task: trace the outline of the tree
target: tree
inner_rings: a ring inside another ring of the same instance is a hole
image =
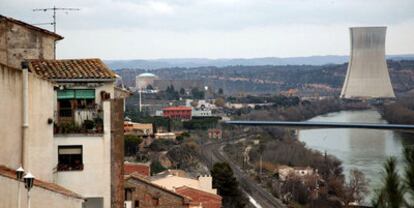
[[[220,95],[224,95],[222,94],[224,93],[222,88],[219,88],[218,90],[218,94]]]
[[[161,172],[167,169],[168,168],[166,168],[157,160],[153,161],[152,160],[150,167],[151,171],[151,175],[153,175]]]
[[[406,164],[405,171],[405,180],[404,180],[406,188],[408,193],[411,198],[411,202],[413,203],[414,201],[414,148],[412,147],[406,147],[404,150],[404,156]],[[410,205],[406,207],[414,207],[414,203]]]
[[[203,99],[204,97],[205,92],[201,90],[200,90],[197,88],[193,88],[192,90],[191,88],[191,93],[193,98],[196,99]]]
[[[347,204],[351,202],[354,202],[361,203],[366,195],[370,192],[368,188],[369,182],[367,178],[365,177],[364,173],[357,169],[351,169],[350,172],[350,178],[349,182],[346,187],[347,191]]]
[[[146,86],[146,90],[154,90],[153,86],[150,84]]]
[[[241,207],[245,207],[248,203],[248,199],[240,189],[237,179],[234,177],[233,172],[229,164],[225,162],[220,163],[215,163],[211,171],[211,174],[213,178],[213,187],[218,189],[218,193],[223,199],[223,207],[235,208]]]
[[[185,95],[185,89],[183,88],[181,88],[179,92],[181,96],[182,95]]]
[[[372,202],[373,207],[380,208],[401,208],[404,204],[404,188],[400,177],[397,172],[396,166],[397,162],[395,157],[390,157],[384,165],[384,172],[383,187],[376,191],[376,195]]]
[[[135,135],[125,135],[124,138],[124,155],[127,156],[133,156],[137,154],[138,150],[138,146],[142,141],[143,140],[139,137]]]
[[[219,97],[220,98],[216,98],[215,101],[215,105],[219,107],[224,107],[225,104],[225,100],[223,98]]]

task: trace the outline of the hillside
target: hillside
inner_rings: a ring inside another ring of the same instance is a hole
[[[114,69],[137,68],[147,69],[150,70],[164,68],[181,67],[185,68],[213,66],[217,67],[234,66],[254,66],[277,65],[315,65],[338,64],[342,64],[347,62],[349,58],[348,56],[342,56],[329,55],[325,56],[294,57],[283,58],[275,57],[251,58],[218,59],[194,58],[168,59],[158,59],[146,60],[142,59],[126,60],[105,60],[105,63],[110,67]],[[414,54],[410,54],[406,55],[391,55],[387,56],[387,59],[398,61],[401,60],[414,60]]]
[[[315,66],[316,65],[294,65],[276,66],[272,65],[260,66],[230,66],[222,67],[164,68],[150,71],[157,75],[162,79],[201,79],[205,80],[206,84],[213,87],[214,89],[223,88],[226,94],[249,93],[256,94],[273,93],[278,93],[292,89],[298,89],[298,95],[339,95],[346,72],[347,64],[335,64]],[[408,91],[414,89],[414,61],[401,60],[397,61],[389,60],[388,65],[394,89],[398,93],[403,93]],[[142,69],[123,69],[116,72],[122,76],[124,81],[127,86],[134,86],[135,82],[135,76],[146,71]]]

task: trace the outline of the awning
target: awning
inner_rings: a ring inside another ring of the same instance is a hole
[[[77,90],[71,89],[67,89],[65,90],[58,90],[57,93],[57,98],[60,99],[95,99],[95,90],[93,89],[75,89]]]

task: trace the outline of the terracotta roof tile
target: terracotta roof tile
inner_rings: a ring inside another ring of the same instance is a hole
[[[216,194],[214,194],[200,190],[186,186],[182,186],[175,189],[175,191],[179,194],[187,197],[191,199],[193,203],[197,203],[201,205],[201,207],[206,208],[217,208],[221,207],[222,203],[222,197]]]
[[[145,164],[128,163],[124,163],[124,173],[125,175],[129,175],[133,173],[137,173],[143,176],[150,176],[150,166]]]
[[[1,15],[0,16],[0,21],[4,21],[3,20],[11,22],[17,24],[21,25],[30,29],[38,31],[44,33],[48,35],[53,36],[58,40],[62,40],[63,38],[63,36],[61,36],[55,33],[39,27],[37,27],[28,23],[19,20],[13,19],[15,18],[8,17]]]
[[[95,58],[96,59],[75,59],[53,60],[45,60],[35,59],[27,60],[29,65],[29,70],[34,73],[44,78],[51,80],[84,80],[88,79],[107,80],[114,80],[116,77],[115,73],[111,70],[99,59]]]
[[[35,179],[34,182],[34,186],[41,188],[67,196],[80,199],[85,199],[80,195],[60,186],[56,184],[47,182],[41,180]],[[0,166],[0,176],[2,176],[13,179],[13,180],[17,180],[16,173],[16,171],[9,168],[5,166],[1,165]]]
[[[176,111],[180,110],[180,111],[184,110],[187,111],[191,111],[192,109],[191,107],[181,106],[173,106],[171,107],[166,107],[161,110],[166,111]]]

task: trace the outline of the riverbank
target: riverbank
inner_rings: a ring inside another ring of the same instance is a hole
[[[299,140],[305,143],[307,147],[333,155],[341,161],[344,169],[344,174],[348,177],[349,170],[356,168],[362,171],[370,181],[369,185],[371,192],[367,198],[368,202],[372,196],[373,190],[379,186],[381,182],[381,173],[384,161],[390,156],[395,156],[401,165],[402,163],[402,148],[406,142],[410,142],[409,136],[388,130],[343,129],[314,129],[312,130],[301,130],[299,133]],[[312,118],[310,121],[332,122],[358,122],[381,123],[388,122],[382,118],[381,114],[371,108],[370,110],[354,111],[342,111],[323,115]]]

